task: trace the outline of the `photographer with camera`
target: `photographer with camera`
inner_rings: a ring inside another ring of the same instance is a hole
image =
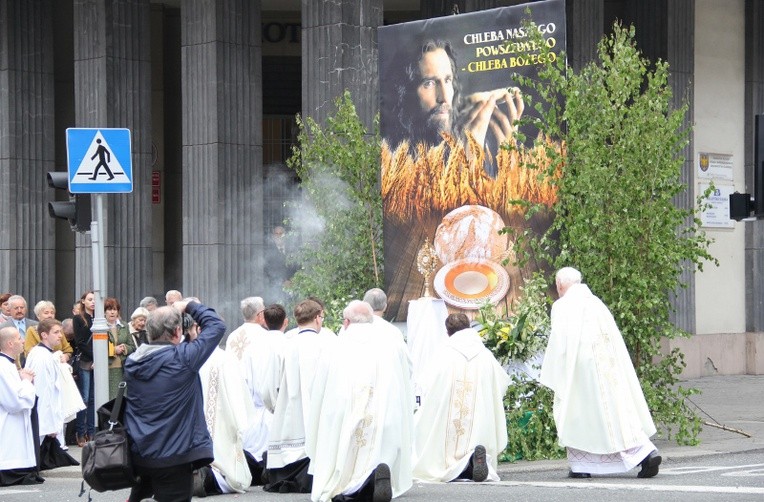
[[[204,418],[202,388],[199,376],[199,370],[218,345],[225,334],[226,326],[214,310],[201,304],[195,298],[174,302],[173,307],[160,307],[149,316],[147,327],[149,343],[142,345],[125,360],[124,373],[127,389],[124,422],[132,443],[133,462],[141,483],[132,489],[129,500],[136,502],[153,496],[157,500],[190,500],[192,495],[192,471],[213,461],[213,446]],[[182,317],[186,312],[200,328],[198,338],[184,343]]]

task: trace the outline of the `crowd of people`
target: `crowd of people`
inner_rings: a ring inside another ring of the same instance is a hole
[[[104,300],[109,342],[109,394],[113,398],[119,381],[126,382],[124,417],[139,483],[131,490],[129,501],[174,501],[227,493],[244,493],[257,486],[270,493],[307,493],[313,501],[388,501],[408,491],[415,479],[426,482],[498,481],[497,462],[508,441],[503,398],[511,380],[464,313],[448,314],[442,325],[447,340],[432,349],[431,362],[415,371],[420,374],[418,396],[414,396],[412,360],[404,336],[397,327],[383,319],[387,295],[378,287],[346,305],[340,330],[335,334],[323,325],[326,313],[320,299],[307,298],[293,308],[294,329],[283,305],[265,303],[261,297],[245,297],[240,305],[244,322],[225,339],[227,327],[216,311],[195,298],[169,291],[161,308],[153,297],[144,298],[126,323],[120,317],[120,303],[112,297]],[[552,333],[540,380],[555,391],[555,415],[561,445],[568,447],[571,477],[624,471],[641,464],[640,478],[657,475],[660,457],[648,437],[656,432],[631,368],[622,359],[625,347],[608,311],[571,270],[562,269],[556,278],[560,297],[552,311]],[[7,319],[0,327],[0,433],[5,444],[0,453],[0,486],[41,483],[40,471],[65,464],[65,423],[74,423],[74,442],[81,445],[94,436],[92,327],[94,311],[93,292],[86,292],[73,307],[71,323],[58,322],[53,304],[39,301],[34,310],[39,322],[26,318],[26,300],[11,294],[1,306]],[[609,368],[606,380],[615,386],[595,404],[582,395],[596,391],[586,386],[602,378],[595,373],[612,356],[632,371]],[[600,349],[593,354],[585,352],[592,343]],[[80,390],[72,392],[75,373]]]

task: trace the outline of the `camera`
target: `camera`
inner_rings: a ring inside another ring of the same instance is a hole
[[[193,319],[189,314],[185,313],[182,316],[182,331],[184,335],[186,335],[194,324],[195,323]]]

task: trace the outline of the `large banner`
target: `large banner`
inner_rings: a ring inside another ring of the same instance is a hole
[[[550,0],[527,4],[382,27],[378,30],[382,149],[382,191],[384,207],[385,279],[388,298],[388,315],[401,322],[407,318],[408,302],[424,295],[426,275],[435,295],[444,299],[452,311],[473,311],[486,302],[510,307],[526,277],[539,267],[532,260],[522,267],[514,266],[514,237],[498,231],[505,227],[542,232],[551,224],[552,211],[542,211],[527,219],[525,206],[519,200],[551,206],[556,198],[553,187],[535,175],[545,164],[544,149],[532,147],[537,131],[522,129],[519,141],[516,121],[530,113],[527,90],[520,88],[513,77],[517,74],[536,77],[540,65],[565,56],[565,0]],[[521,20],[531,17],[551,53],[544,55],[534,46]],[[435,264],[430,276],[428,264]]]

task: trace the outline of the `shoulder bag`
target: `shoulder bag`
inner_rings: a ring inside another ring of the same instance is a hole
[[[122,381],[119,385],[117,395],[113,403],[107,429],[97,431],[92,439],[82,448],[82,472],[83,480],[93,489],[99,492],[119,490],[137,485],[140,480],[135,476],[132,464],[129,439],[123,424],[120,422],[123,405],[123,397],[127,382]]]

